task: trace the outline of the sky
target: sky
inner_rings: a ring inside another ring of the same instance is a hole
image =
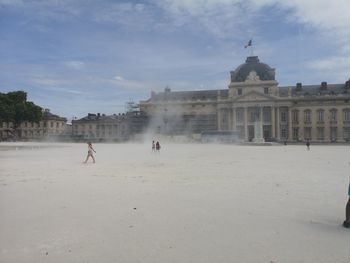
[[[213,89],[226,89],[229,83],[230,72],[244,62],[251,52],[245,45],[252,39],[254,53],[263,62],[276,69],[276,78],[280,86],[294,85],[298,82],[305,84],[316,84],[326,81],[330,83],[343,83],[350,78],[350,1],[346,0],[150,0],[137,1],[100,0],[0,0],[0,92],[23,90],[28,93],[28,99],[54,113],[69,119],[82,117],[90,113],[112,114],[125,112],[125,103],[131,100],[135,102],[149,99],[151,91],[161,92],[168,86],[173,91]]]

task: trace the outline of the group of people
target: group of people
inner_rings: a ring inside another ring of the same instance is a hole
[[[152,142],[152,152],[158,152],[159,153],[161,147],[159,141],[158,141],[155,143],[154,139]]]
[[[93,161],[93,163],[95,163],[95,159],[93,153],[97,153],[96,152],[92,146],[92,144],[91,142],[87,142],[88,146],[88,150],[86,160],[85,159],[84,163],[87,163],[88,159],[91,157]],[[154,139],[152,142],[152,152],[158,152],[159,154],[161,147],[159,141],[158,141],[155,143]]]
[[[348,194],[349,198],[347,203],[346,206],[346,218],[344,222],[343,223],[343,227],[348,228],[350,228],[350,184],[349,182]],[[93,163],[95,163],[95,159],[93,153],[97,153],[96,152],[92,146],[92,142],[88,142],[88,151],[86,159],[84,163],[87,163],[88,159],[91,157],[93,161]],[[161,147],[159,141],[155,142],[153,139],[152,144],[152,152],[157,152],[159,153]],[[306,145],[308,151],[310,148],[310,142],[311,141],[307,140]]]

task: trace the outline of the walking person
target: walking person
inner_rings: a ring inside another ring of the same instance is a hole
[[[156,152],[155,151],[155,147],[156,148],[154,140],[152,142],[152,153]]]
[[[159,141],[157,141],[156,144],[156,150],[159,154],[161,146],[160,145]]]
[[[308,138],[306,142],[307,150],[310,150],[310,141]]]
[[[348,196],[349,198],[347,203],[346,206],[346,218],[344,222],[343,221],[343,226],[346,228],[350,228],[350,183],[349,181]]]
[[[93,151],[95,153],[97,152],[93,149],[92,144],[91,142],[86,143],[88,144],[88,151],[86,159],[84,163],[88,163],[87,162],[90,156],[93,160],[93,163],[95,163],[95,159],[93,155]]]

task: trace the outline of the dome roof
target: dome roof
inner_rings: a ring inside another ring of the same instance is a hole
[[[260,80],[275,80],[275,69],[272,68],[268,65],[264,63],[260,63],[258,57],[256,56],[249,56],[251,57],[247,57],[246,62],[238,67],[237,67],[235,71],[231,71],[231,82],[244,82],[252,71],[255,71],[256,75],[258,76]]]

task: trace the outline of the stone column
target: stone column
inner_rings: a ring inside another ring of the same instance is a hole
[[[343,117],[343,109],[341,108],[340,107],[337,111],[337,141],[340,142],[344,142],[343,131],[344,126]]]
[[[256,120],[255,118],[254,129],[254,142],[261,143],[263,143],[264,142],[263,133],[263,113],[262,107],[259,107],[257,111],[258,115]]]
[[[217,119],[218,131],[222,130],[221,129],[221,109],[219,108],[217,112]]]
[[[325,142],[329,142],[331,141],[330,124],[330,120],[331,118],[329,109],[325,109],[324,112],[324,125],[325,123],[324,128],[324,140]]]
[[[236,125],[236,112],[235,108],[232,108],[232,130],[235,131],[237,130]]]
[[[293,140],[292,127],[292,111],[291,107],[288,107],[288,137],[291,142]]]
[[[276,124],[275,126],[276,121],[275,116],[275,107],[271,107],[271,118],[272,132],[271,137],[275,139],[276,139],[276,135],[275,131],[276,127],[275,128]]]
[[[276,134],[277,136],[276,137],[279,142],[280,138],[280,109],[278,106],[276,109]]]
[[[232,131],[232,108],[229,108],[228,111],[228,130]]]
[[[244,109],[244,123],[245,137],[245,141],[248,141],[248,109],[246,106]]]

